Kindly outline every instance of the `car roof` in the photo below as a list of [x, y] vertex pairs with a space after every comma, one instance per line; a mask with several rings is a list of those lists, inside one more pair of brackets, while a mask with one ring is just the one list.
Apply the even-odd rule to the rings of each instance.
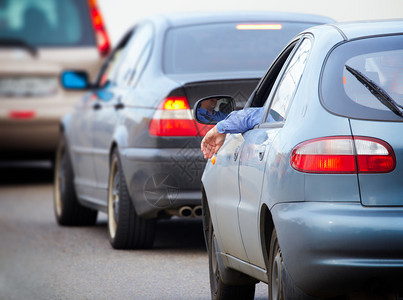
[[391, 19], [389, 20], [382, 20], [362, 21], [350, 22], [336, 23], [332, 24], [343, 36], [345, 40], [348, 40], [365, 37], [389, 34], [403, 34], [403, 19]]
[[156, 21], [156, 22], [164, 20], [168, 22], [171, 27], [208, 23], [227, 22], [237, 22], [241, 21], [246, 22], [260, 21], [281, 22], [303, 22], [321, 24], [336, 22], [334, 20], [328, 17], [318, 15], [297, 13], [261, 11], [232, 11], [228, 12], [197, 12], [175, 13], [171, 13], [155, 15], [148, 18], [150, 20]]

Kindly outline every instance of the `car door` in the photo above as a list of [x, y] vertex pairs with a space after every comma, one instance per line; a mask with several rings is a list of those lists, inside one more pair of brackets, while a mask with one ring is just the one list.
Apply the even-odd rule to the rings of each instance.
[[[240, 155], [239, 172], [240, 200], [238, 208], [239, 224], [242, 239], [249, 262], [260, 267], [265, 268], [264, 258], [262, 254], [261, 243], [260, 205], [262, 186], [263, 183], [270, 179], [264, 177], [270, 175], [265, 173], [267, 160], [271, 159], [275, 160], [277, 155], [275, 149], [270, 148], [277, 135], [283, 127], [286, 121], [287, 114], [304, 69], [311, 47], [312, 42], [310, 38], [302, 37], [300, 40], [290, 46], [294, 50], [283, 52], [284, 57], [279, 59], [277, 63], [281, 65], [284, 62], [277, 78], [273, 76], [267, 76], [269, 81], [268, 83], [263, 82], [262, 84], [273, 88], [268, 97], [265, 104], [265, 113], [261, 124], [257, 127], [243, 134], [244, 141]], [[270, 81], [275, 80], [274, 86]]]
[[[224, 143], [217, 154], [214, 165], [209, 168], [203, 175], [203, 180], [207, 186], [213, 187], [207, 196], [209, 200], [210, 209], [215, 211], [213, 222], [215, 233], [221, 238], [217, 239], [222, 243], [219, 246], [221, 252], [227, 253], [240, 259], [247, 260], [246, 253], [244, 249], [239, 228], [237, 209], [240, 200], [239, 191], [238, 173], [239, 161], [239, 153], [244, 140], [242, 134], [228, 134]], [[225, 181], [225, 186], [216, 183], [221, 181]], [[208, 164], [213, 163], [211, 159]]]
[[93, 136], [92, 133], [91, 120], [93, 116], [93, 106], [96, 101], [92, 93], [89, 93], [84, 96], [82, 100], [76, 104], [71, 120], [70, 127], [68, 134], [68, 141], [72, 163], [74, 169], [76, 189], [81, 198], [87, 198], [91, 191], [95, 185], [95, 170], [92, 158], [92, 140]]
[[120, 44], [124, 44], [125, 38], [123, 38], [121, 43], [117, 46], [113, 53], [108, 57], [101, 69], [95, 84], [90, 92], [83, 97], [82, 101], [76, 104], [71, 122], [71, 127], [69, 131], [69, 142], [75, 177], [75, 184], [77, 193], [81, 199], [95, 203], [100, 203], [97, 191], [96, 170], [94, 156], [93, 141], [96, 136], [95, 120], [102, 101], [110, 96], [109, 89], [117, 55], [120, 51]]
[[94, 116], [94, 135], [93, 144], [96, 175], [98, 192], [106, 202], [108, 183], [110, 150], [113, 142], [118, 131], [123, 132], [127, 131], [125, 119], [129, 108], [131, 113], [137, 113], [133, 109], [132, 100], [136, 87], [136, 83], [140, 76], [147, 60], [151, 49], [151, 40], [153, 36], [153, 26], [149, 23], [139, 24], [134, 30], [132, 34], [116, 55], [115, 61], [115, 67], [113, 67], [109, 79], [110, 85], [99, 94], [99, 105], [97, 111]]
[[96, 198], [105, 205], [107, 200], [107, 180], [109, 173], [109, 155], [111, 143], [115, 127], [119, 117], [118, 113], [121, 108], [119, 104], [121, 101], [121, 96], [118, 91], [117, 85], [113, 83], [103, 89], [98, 90], [97, 95], [96, 105], [94, 105], [94, 112], [92, 122], [93, 133], [92, 146], [93, 153], [92, 157], [95, 170], [96, 190]]
[[122, 39], [113, 51], [101, 69], [91, 97], [94, 100], [91, 107], [91, 119], [88, 121], [91, 132], [91, 158], [94, 172], [93, 179], [94, 188], [91, 195], [91, 202], [97, 202], [100, 206], [105, 206], [107, 202], [107, 184], [100, 184], [100, 179], [108, 177], [109, 161], [109, 152], [111, 137], [113, 134], [117, 117], [117, 107], [116, 103], [120, 102], [121, 95], [115, 91], [119, 90], [117, 82], [124, 60], [126, 54], [127, 44], [134, 30], [130, 30]]

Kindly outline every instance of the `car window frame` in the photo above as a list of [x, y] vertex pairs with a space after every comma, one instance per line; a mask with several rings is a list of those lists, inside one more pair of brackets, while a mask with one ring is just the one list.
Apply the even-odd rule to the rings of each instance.
[[[267, 121], [270, 110], [271, 110], [274, 98], [279, 88], [292, 60], [299, 49], [304, 40], [309, 39], [311, 42], [310, 52], [313, 46], [313, 36], [307, 33], [298, 36], [288, 45], [279, 57], [281, 60], [281, 56], [291, 47], [292, 47], [291, 51], [282, 66], [280, 71], [275, 79], [271, 89], [265, 93], [269, 95], [264, 101], [263, 106], [265, 107], [262, 116], [262, 118], [257, 127], [261, 128], [282, 127], [284, 126], [286, 120], [273, 122]], [[293, 95], [289, 101], [286, 114], [287, 115], [292, 105], [295, 95], [304, 72], [303, 72], [299, 79], [299, 81], [294, 91]]]
[[[151, 55], [155, 37], [155, 29], [152, 23], [147, 21], [142, 23], [138, 24], [135, 31], [129, 38], [125, 47], [125, 54], [121, 61], [123, 61], [122, 68], [119, 67], [119, 71], [114, 80], [117, 85], [125, 88], [129, 87], [133, 87], [137, 83], [142, 72], [146, 66]], [[148, 38], [144, 39], [142, 35], [145, 30], [148, 30], [150, 34], [144, 35]], [[143, 57], [145, 52], [146, 56], [145, 63], [144, 65], [139, 64], [140, 61], [144, 61]], [[140, 46], [133, 52], [133, 48], [140, 44]], [[136, 69], [140, 66], [141, 68], [140, 70]]]
[[245, 103], [245, 108], [250, 107], [261, 107], [265, 106], [266, 101], [270, 93], [273, 88], [277, 78], [279, 77], [282, 69], [286, 62], [288, 58], [292, 53], [292, 51], [298, 42], [298, 38], [294, 41], [290, 42], [278, 56], [272, 64], [269, 69], [259, 82], [257, 86], [249, 98], [246, 104]]
[[147, 41], [143, 46], [134, 65], [133, 70], [126, 85], [129, 87], [135, 87], [141, 79], [142, 75], [148, 64], [151, 59], [154, 47], [155, 42], [156, 32], [155, 26], [152, 22], [144, 23], [144, 26], [148, 25], [151, 30], [151, 34]]
[[95, 85], [95, 89], [100, 89], [104, 88], [110, 84], [114, 84], [115, 82], [114, 78], [106, 80], [104, 83], [101, 83], [105, 74], [108, 70], [108, 68], [110, 64], [114, 59], [117, 52], [121, 51], [123, 52], [119, 54], [118, 61], [115, 63], [120, 63], [123, 58], [126, 54], [124, 52], [127, 46], [129, 41], [136, 30], [136, 27], [133, 27], [127, 32], [119, 42], [118, 44], [108, 56], [107, 58], [100, 69], [100, 70], [96, 78]]

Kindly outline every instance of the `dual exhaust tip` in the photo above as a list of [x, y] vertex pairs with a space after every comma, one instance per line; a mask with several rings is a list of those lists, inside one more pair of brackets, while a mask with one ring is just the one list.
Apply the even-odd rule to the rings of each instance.
[[194, 207], [193, 208], [189, 206], [184, 206], [179, 209], [179, 216], [185, 218], [200, 218], [202, 215], [202, 206], [200, 205], [198, 205]]

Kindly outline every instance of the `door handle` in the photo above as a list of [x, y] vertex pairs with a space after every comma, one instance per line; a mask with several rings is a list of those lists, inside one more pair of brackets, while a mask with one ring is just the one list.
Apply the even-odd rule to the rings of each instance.
[[263, 160], [266, 149], [266, 146], [260, 146], [258, 153], [259, 161], [262, 161]]
[[240, 147], [237, 147], [234, 152], [233, 156], [233, 160], [236, 161], [239, 155]]
[[121, 102], [122, 96], [119, 96], [116, 101], [117, 101], [116, 105], [115, 103], [114, 106], [116, 110], [123, 109], [124, 107], [124, 105], [122, 101]]
[[123, 109], [124, 108], [124, 104], [123, 103], [119, 101], [119, 102], [114, 105], [114, 106], [116, 110]]
[[98, 110], [102, 108], [101, 104], [99, 102], [95, 102], [93, 106], [93, 107], [94, 110]]

